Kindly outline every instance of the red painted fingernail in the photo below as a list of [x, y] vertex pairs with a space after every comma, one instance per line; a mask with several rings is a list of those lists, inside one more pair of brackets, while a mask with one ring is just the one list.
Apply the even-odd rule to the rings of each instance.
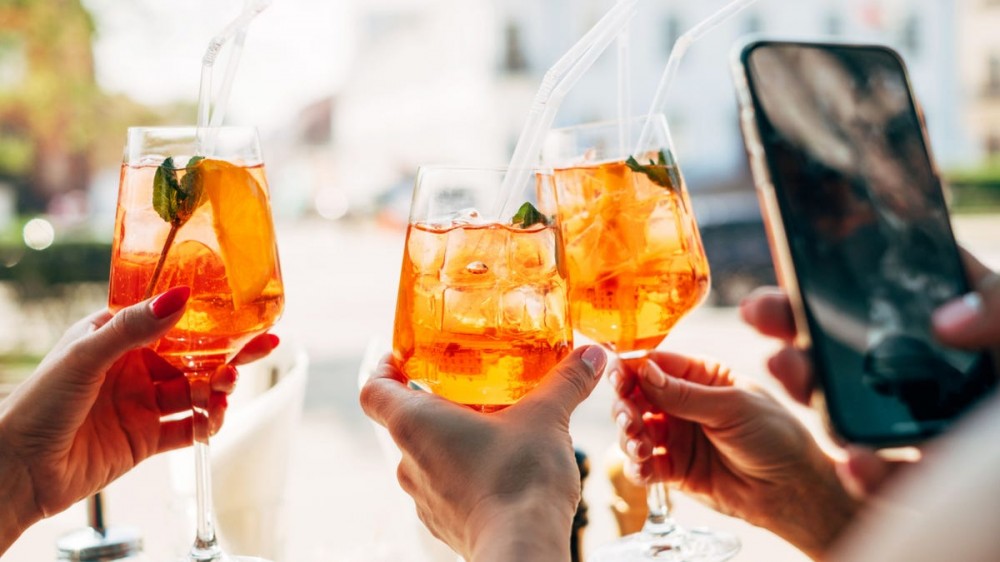
[[271, 348], [273, 349], [277, 347], [280, 343], [280, 339], [277, 335], [271, 334], [266, 334], [269, 336], [270, 344]]
[[175, 314], [183, 308], [190, 296], [191, 290], [186, 285], [172, 288], [156, 297], [150, 304], [151, 313], [158, 319], [164, 319]]

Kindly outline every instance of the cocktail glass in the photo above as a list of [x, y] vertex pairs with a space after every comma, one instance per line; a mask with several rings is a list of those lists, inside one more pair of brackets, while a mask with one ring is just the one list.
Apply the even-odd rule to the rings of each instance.
[[209, 454], [209, 418], [210, 376], [250, 340], [273, 326], [283, 309], [284, 296], [263, 161], [256, 129], [244, 127], [191, 128], [130, 128], [122, 167], [112, 254], [109, 306], [112, 313], [175, 286], [188, 286], [192, 290], [185, 313], [175, 327], [153, 345], [154, 350], [187, 374], [191, 389], [196, 469], [197, 535], [188, 557], [190, 561], [251, 560], [224, 555], [216, 537], [213, 517]]
[[573, 334], [568, 318], [567, 286], [557, 225], [553, 182], [551, 173], [537, 172], [515, 193], [521, 208], [505, 217], [496, 202], [505, 171], [501, 169], [426, 167], [419, 169], [412, 202], [401, 271], [393, 340], [394, 356], [411, 383], [450, 400], [484, 412], [497, 411], [518, 401], [557, 363], [573, 349]]
[[[668, 335], [678, 321], [705, 299], [709, 290], [709, 268], [685, 185], [675, 159], [665, 117], [654, 114], [650, 144], [632, 157], [635, 138], [623, 138], [623, 131], [639, 134], [646, 117], [628, 123], [606, 122], [554, 130], [546, 140], [545, 164], [554, 168], [560, 223], [570, 284], [570, 303], [573, 326], [582, 334], [603, 345], [630, 363], [642, 360]], [[729, 560], [740, 548], [737, 537], [707, 530], [685, 529], [676, 525], [671, 517], [664, 483], [656, 482], [647, 487], [649, 515], [641, 532], [601, 548], [588, 558], [593, 562], [660, 560], [678, 562], [700, 562]]]

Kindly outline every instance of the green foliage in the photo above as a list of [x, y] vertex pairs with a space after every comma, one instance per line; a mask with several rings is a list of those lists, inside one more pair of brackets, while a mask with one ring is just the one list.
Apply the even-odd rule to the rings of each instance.
[[34, 153], [34, 148], [28, 139], [20, 136], [4, 134], [0, 131], [0, 175], [13, 176], [22, 176], [27, 174], [30, 170]]
[[20, 299], [28, 300], [46, 297], [66, 286], [82, 283], [108, 283], [111, 259], [111, 244], [98, 242], [65, 242], [57, 243], [44, 250], [33, 250], [17, 242], [0, 242], [0, 282], [10, 283]]

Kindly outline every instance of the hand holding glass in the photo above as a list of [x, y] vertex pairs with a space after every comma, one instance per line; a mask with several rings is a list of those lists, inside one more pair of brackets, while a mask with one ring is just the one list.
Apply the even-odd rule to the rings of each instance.
[[244, 344], [273, 325], [283, 309], [284, 298], [268, 192], [257, 134], [254, 128], [224, 127], [216, 128], [130, 128], [120, 186], [112, 254], [109, 309], [114, 312], [174, 286], [190, 286], [191, 294], [185, 313], [173, 329], [155, 344], [153, 349], [188, 375], [192, 394], [197, 485], [197, 537], [188, 559], [201, 562], [227, 559], [218, 544], [212, 519], [210, 471], [208, 462], [210, 374], [231, 359]]
[[[677, 165], [664, 116], [653, 115], [649, 146], [633, 157], [623, 153], [623, 147], [632, 148], [634, 139], [620, 139], [621, 131], [640, 131], [645, 117], [624, 125], [613, 121], [552, 131], [546, 144], [545, 160], [554, 168], [559, 212], [570, 283], [570, 298], [573, 326], [581, 333], [612, 350], [625, 360], [640, 360], [661, 343], [678, 321], [702, 302], [709, 292], [709, 269], [682, 176]], [[642, 532], [597, 550], [590, 561], [623, 561], [664, 560], [676, 562], [715, 562], [729, 559], [740, 549], [737, 538], [709, 531], [686, 530], [676, 526], [670, 516], [664, 484], [656, 482], [648, 487], [649, 515]]]

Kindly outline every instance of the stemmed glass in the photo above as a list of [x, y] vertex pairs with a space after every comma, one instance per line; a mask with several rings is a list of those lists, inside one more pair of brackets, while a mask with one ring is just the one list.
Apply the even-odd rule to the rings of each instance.
[[[604, 122], [551, 131], [544, 152], [546, 164], [554, 168], [559, 213], [569, 275], [572, 322], [577, 331], [615, 352], [624, 361], [632, 363], [642, 360], [663, 340], [679, 320], [703, 301], [709, 290], [709, 268], [680, 171], [675, 160], [666, 119], [661, 115], [652, 115], [650, 144], [631, 155], [646, 117], [624, 122]], [[711, 531], [680, 528], [671, 518], [664, 483], [656, 482], [647, 487], [649, 514], [642, 531], [599, 549], [588, 559], [592, 562], [661, 560], [677, 562], [713, 562], [727, 560], [737, 553], [741, 544], [735, 536]]]
[[505, 211], [498, 195], [506, 171], [499, 169], [424, 167], [419, 170], [412, 201], [401, 270], [394, 329], [393, 353], [411, 383], [452, 401], [485, 412], [497, 411], [514, 403], [535, 387], [544, 375], [573, 349], [573, 333], [569, 321], [566, 275], [561, 263], [552, 173], [536, 172], [511, 195], [515, 211]]
[[284, 296], [263, 161], [256, 129], [247, 127], [179, 128], [130, 128], [122, 168], [112, 252], [109, 306], [112, 313], [175, 286], [189, 286], [191, 293], [185, 313], [175, 327], [153, 345], [154, 350], [187, 374], [191, 389], [196, 473], [197, 535], [188, 557], [190, 561], [250, 560], [223, 555], [214, 530], [209, 455], [210, 378], [213, 372], [232, 358], [243, 345], [272, 326], [283, 310]]

